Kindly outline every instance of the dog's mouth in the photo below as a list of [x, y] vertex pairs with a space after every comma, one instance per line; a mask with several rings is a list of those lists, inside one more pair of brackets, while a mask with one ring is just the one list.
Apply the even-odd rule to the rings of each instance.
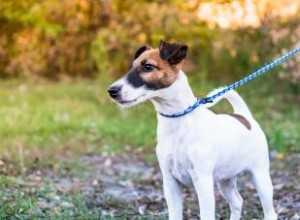
[[144, 94], [141, 95], [134, 99], [129, 100], [125, 100], [121, 98], [117, 99], [114, 100], [119, 104], [123, 106], [129, 106], [134, 104], [138, 102], [139, 99], [146, 95]]

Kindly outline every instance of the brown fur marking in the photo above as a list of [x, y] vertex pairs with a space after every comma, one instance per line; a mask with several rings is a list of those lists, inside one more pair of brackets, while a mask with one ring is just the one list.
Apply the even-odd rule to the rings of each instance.
[[251, 130], [251, 125], [249, 121], [243, 116], [238, 114], [230, 113], [232, 114], [227, 114], [235, 118], [239, 121], [249, 130]]

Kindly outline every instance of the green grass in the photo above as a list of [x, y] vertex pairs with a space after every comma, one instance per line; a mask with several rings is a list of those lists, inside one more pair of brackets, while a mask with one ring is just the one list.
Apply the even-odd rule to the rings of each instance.
[[[0, 153], [9, 159], [14, 158], [15, 161], [26, 161], [26, 157], [44, 157], [49, 158], [49, 154], [54, 157], [60, 153], [67, 154], [74, 154], [91, 153], [107, 151], [117, 151], [121, 152], [127, 147], [142, 147], [147, 150], [153, 150], [155, 143], [156, 122], [155, 113], [150, 103], [128, 110], [123, 111], [110, 101], [106, 93], [108, 83], [97, 81], [82, 81], [62, 82], [57, 84], [51, 83], [28, 83], [16, 81], [0, 82]], [[285, 152], [292, 151], [300, 151], [300, 137], [299, 133], [300, 129], [300, 112], [297, 105], [291, 100], [282, 100], [278, 94], [268, 92], [269, 87], [259, 87], [255, 89], [248, 85], [239, 90], [245, 98], [255, 116], [266, 132], [270, 144], [270, 148]], [[205, 94], [214, 86], [205, 84], [199, 86], [195, 78], [193, 85], [197, 94]], [[218, 112], [230, 111], [227, 105], [222, 104], [216, 108]]]
[[0, 152], [10, 158], [12, 156], [23, 157], [29, 155], [43, 156], [45, 154], [57, 154], [57, 151], [69, 151], [83, 153], [87, 153], [105, 150], [122, 150], [126, 145], [152, 147], [155, 142], [155, 116], [151, 107], [144, 107], [122, 113], [107, 97], [106, 90], [106, 85], [102, 85], [97, 82], [85, 81], [83, 82], [65, 82], [57, 84], [45, 83], [36, 85], [32, 83], [2, 82], [0, 85], [1, 89], [0, 100]]
[[[94, 213], [86, 208], [83, 204], [82, 198], [80, 196], [61, 193], [53, 186], [51, 182], [46, 181], [39, 187], [34, 188], [29, 186], [19, 179], [10, 177], [0, 176], [0, 183], [1, 189], [0, 194], [1, 198], [0, 203], [0, 219], [71, 219], [69, 218], [78, 219], [98, 219], [100, 215], [98, 213]], [[44, 205], [40, 205], [42, 200]]]
[[[8, 219], [13, 220], [45, 219], [58, 220], [74, 219], [87, 220], [118, 220], [131, 219], [133, 213], [128, 213], [125, 209], [123, 213], [113, 217], [103, 214], [99, 211], [86, 207], [84, 200], [80, 192], [60, 192], [54, 185], [53, 181], [49, 180], [45, 180], [37, 187], [32, 186], [21, 178], [15, 177], [0, 176], [0, 220], [4, 220]], [[153, 219], [153, 217], [145, 216], [141, 215], [134, 218], [140, 220], [148, 220]], [[158, 217], [154, 219], [161, 220], [167, 219], [163, 217]], [[119, 201], [115, 201], [116, 204]]]

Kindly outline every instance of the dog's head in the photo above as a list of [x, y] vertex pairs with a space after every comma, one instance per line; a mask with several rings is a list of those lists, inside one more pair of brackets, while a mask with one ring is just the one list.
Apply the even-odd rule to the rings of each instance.
[[128, 107], [136, 105], [149, 99], [160, 97], [160, 91], [169, 87], [175, 82], [185, 60], [188, 48], [186, 45], [175, 43], [169, 43], [162, 40], [158, 49], [154, 49], [147, 46], [142, 47], [137, 50], [132, 60], [128, 71], [125, 76], [118, 80], [109, 87], [108, 91], [110, 95], [117, 103], [123, 107]]

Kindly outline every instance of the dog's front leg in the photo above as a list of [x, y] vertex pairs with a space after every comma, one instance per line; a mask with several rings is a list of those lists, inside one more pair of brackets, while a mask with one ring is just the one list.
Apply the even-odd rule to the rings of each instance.
[[165, 171], [167, 172], [162, 171], [163, 175], [163, 185], [164, 193], [166, 200], [168, 208], [169, 218], [169, 220], [182, 220], [182, 208], [183, 210], [182, 203], [182, 190], [180, 185], [177, 181], [171, 174], [172, 173]]
[[164, 195], [167, 203], [169, 218], [169, 220], [182, 220], [183, 216], [182, 194], [182, 191], [180, 183], [174, 178], [172, 171], [172, 167], [173, 163], [172, 158], [165, 149], [169, 149], [158, 145], [156, 149], [156, 153], [163, 178], [163, 185]]
[[195, 173], [195, 177], [193, 179], [194, 185], [198, 198], [200, 210], [200, 214], [201, 220], [214, 220], [215, 218], [215, 206], [214, 189], [213, 176], [209, 174], [206, 175], [199, 172]]

